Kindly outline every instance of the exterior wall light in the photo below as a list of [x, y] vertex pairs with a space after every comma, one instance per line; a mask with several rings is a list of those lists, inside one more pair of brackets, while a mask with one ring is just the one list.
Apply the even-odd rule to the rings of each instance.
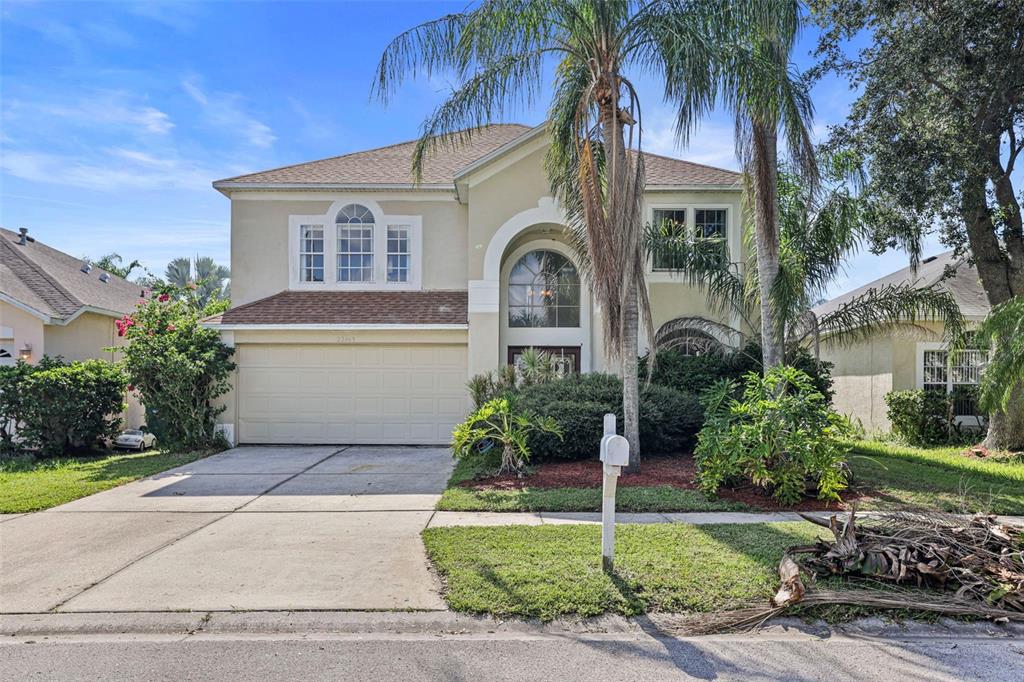
[[31, 358], [32, 352], [32, 348], [30, 344], [26, 343], [23, 348], [19, 352], [19, 358], [22, 360], [27, 361]]

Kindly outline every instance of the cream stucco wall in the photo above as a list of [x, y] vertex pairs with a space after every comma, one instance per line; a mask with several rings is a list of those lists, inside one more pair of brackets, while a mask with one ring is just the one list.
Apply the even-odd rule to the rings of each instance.
[[943, 327], [940, 323], [925, 322], [879, 334], [851, 345], [833, 345], [826, 342], [821, 345], [821, 359], [833, 363], [834, 405], [837, 411], [860, 421], [869, 432], [887, 432], [891, 427], [884, 399], [885, 394], [892, 391], [917, 389], [918, 343], [942, 341]]
[[43, 321], [38, 317], [0, 300], [0, 327], [10, 329], [4, 335], [13, 334], [13, 339], [0, 339], [0, 343], [9, 348], [14, 360], [18, 359], [20, 350], [27, 344], [31, 347], [32, 356], [30, 361], [36, 361], [46, 353], [44, 329]]

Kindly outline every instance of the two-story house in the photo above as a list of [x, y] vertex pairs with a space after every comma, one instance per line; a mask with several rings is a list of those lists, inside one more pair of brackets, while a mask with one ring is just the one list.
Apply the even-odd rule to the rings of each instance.
[[[600, 314], [575, 255], [563, 236], [565, 217], [551, 194], [542, 165], [547, 143], [544, 126], [494, 125], [478, 130], [460, 144], [431, 156], [418, 184], [410, 176], [414, 141], [217, 181], [213, 186], [231, 199], [232, 309], [209, 321], [236, 350], [237, 370], [221, 421], [226, 436], [240, 443], [448, 443], [453, 425], [465, 417], [469, 404], [465, 383], [470, 376], [514, 361], [524, 348], [537, 347], [555, 355], [565, 371], [614, 371], [603, 350]], [[740, 176], [734, 172], [648, 153], [646, 163], [645, 220], [667, 222], [691, 238], [724, 238], [732, 261], [742, 261]], [[704, 343], [738, 344], [735, 338], [702, 338], [698, 332], [683, 333], [671, 321], [692, 315], [713, 318], [702, 292], [686, 284], [655, 257], [649, 265], [648, 285], [659, 343], [699, 348]], [[720, 319], [736, 329], [739, 319]]]

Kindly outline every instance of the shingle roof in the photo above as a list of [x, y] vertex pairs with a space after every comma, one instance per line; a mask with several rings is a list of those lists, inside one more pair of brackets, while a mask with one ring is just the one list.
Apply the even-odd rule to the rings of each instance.
[[[299, 184], [412, 184], [411, 160], [417, 141], [413, 140], [392, 145], [230, 178], [214, 182], [215, 186], [221, 183]], [[449, 148], [444, 146], [426, 159], [421, 180], [422, 184], [450, 184], [458, 170], [529, 131], [529, 127], [517, 124], [495, 124], [472, 131]]]
[[463, 325], [468, 323], [468, 293], [464, 291], [435, 290], [431, 291], [338, 291], [326, 292], [286, 291], [237, 307], [204, 321], [209, 324], [238, 325], [344, 324]]
[[[958, 304], [963, 315], [968, 318], [981, 318], [987, 315], [990, 309], [987, 297], [980, 283], [976, 268], [968, 264], [962, 259], [955, 258], [953, 250], [922, 260], [915, 276], [910, 267], [899, 270], [821, 304], [812, 310], [818, 316], [832, 312], [840, 306], [866, 293], [872, 289], [879, 289], [885, 286], [909, 283], [922, 287], [938, 283], [939, 287], [951, 293]], [[942, 279], [947, 267], [955, 268], [955, 273], [946, 279]]]
[[[399, 185], [412, 183], [411, 160], [417, 141], [413, 140], [383, 147], [220, 180], [214, 183], [214, 187], [231, 186], [227, 184], [282, 185]], [[442, 146], [425, 161], [421, 182], [425, 185], [450, 185], [464, 168], [537, 129], [517, 124], [494, 124], [477, 129], [456, 138], [451, 146]], [[736, 172], [645, 152], [646, 180], [649, 186], [738, 185], [741, 176]]]
[[140, 299], [141, 287], [111, 274], [105, 284], [99, 278], [103, 271], [95, 266], [88, 274], [81, 271], [83, 261], [37, 241], [30, 241], [23, 245], [19, 244], [20, 236], [14, 232], [0, 227], [0, 292], [45, 315], [59, 320], [69, 318], [85, 306], [121, 314], [132, 312]]

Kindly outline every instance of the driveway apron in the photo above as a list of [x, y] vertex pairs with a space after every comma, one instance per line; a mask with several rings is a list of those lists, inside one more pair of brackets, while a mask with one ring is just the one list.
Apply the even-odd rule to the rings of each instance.
[[451, 456], [446, 448], [400, 447], [241, 447], [46, 511], [5, 520], [0, 525], [0, 613], [102, 611], [353, 609], [396, 609], [429, 610], [445, 608], [418, 535], [428, 523], [451, 470]]

